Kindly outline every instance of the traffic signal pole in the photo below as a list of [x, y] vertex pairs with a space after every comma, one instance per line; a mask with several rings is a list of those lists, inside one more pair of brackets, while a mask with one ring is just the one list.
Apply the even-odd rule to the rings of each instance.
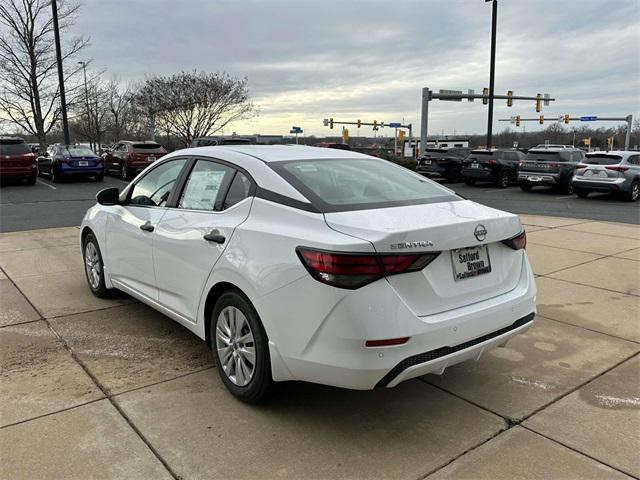
[[61, 109], [63, 129], [64, 143], [68, 146], [70, 143], [70, 139], [67, 115], [67, 108], [65, 96], [64, 81], [64, 77], [59, 30], [57, 8], [56, 0], [51, 1], [52, 11], [52, 15], [57, 63]]
[[487, 132], [487, 136], [486, 145], [489, 150], [492, 148], [492, 134], [493, 112], [494, 97], [495, 77], [495, 60], [496, 38], [497, 10], [497, 0], [485, 0], [488, 1], [492, 1], [492, 20], [491, 43], [490, 73], [489, 80], [489, 98], [488, 109]]

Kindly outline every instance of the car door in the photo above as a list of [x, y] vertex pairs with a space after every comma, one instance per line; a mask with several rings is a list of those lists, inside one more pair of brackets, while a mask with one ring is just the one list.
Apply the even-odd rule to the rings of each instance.
[[215, 264], [227, 246], [237, 226], [247, 218], [251, 207], [255, 185], [246, 172], [240, 171], [231, 166], [213, 160], [197, 159], [185, 181], [183, 190], [174, 208], [168, 208], [154, 234], [154, 260], [160, 304], [190, 322], [196, 322], [198, 306], [205, 283]]
[[188, 158], [178, 158], [163, 162], [148, 172], [129, 189], [124, 205], [114, 207], [114, 212], [107, 227], [108, 231], [106, 244], [107, 254], [107, 266], [111, 280], [117, 286], [121, 286], [154, 301], [158, 299], [152, 252], [154, 232], [166, 210], [166, 205], [170, 198], [180, 173], [188, 162]]

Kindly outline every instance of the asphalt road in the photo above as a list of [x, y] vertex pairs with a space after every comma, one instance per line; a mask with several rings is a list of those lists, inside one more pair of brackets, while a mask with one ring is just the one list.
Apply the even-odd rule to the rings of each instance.
[[[79, 225], [87, 209], [95, 203], [95, 195], [101, 189], [112, 186], [124, 188], [125, 182], [117, 178], [106, 176], [103, 182], [79, 179], [63, 183], [52, 184], [48, 179], [40, 177], [33, 187], [18, 182], [4, 183], [0, 187], [0, 232], [5, 232]], [[492, 185], [469, 186], [460, 183], [446, 185], [464, 197], [492, 207], [516, 213], [557, 216], [640, 224], [640, 202], [633, 203], [605, 195], [593, 194], [586, 199], [535, 188], [532, 192], [523, 192], [516, 186], [505, 189], [499, 189]]]

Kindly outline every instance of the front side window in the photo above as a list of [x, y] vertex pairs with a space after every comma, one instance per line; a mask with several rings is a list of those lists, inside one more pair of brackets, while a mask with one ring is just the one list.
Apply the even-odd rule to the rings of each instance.
[[131, 192], [129, 203], [134, 205], [153, 206], [164, 206], [166, 203], [178, 177], [187, 160], [185, 159], [178, 159], [166, 162], [162, 164], [150, 171], [135, 184]]
[[217, 211], [222, 210], [222, 196], [225, 194], [226, 188], [234, 172], [233, 169], [224, 165], [208, 161], [199, 160], [197, 161], [190, 174], [183, 191], [178, 206], [179, 208], [196, 210], [213, 211]]
[[383, 160], [363, 158], [349, 159], [283, 161], [270, 163], [271, 167], [322, 211], [329, 212], [378, 208], [461, 200], [448, 190], [405, 169]]

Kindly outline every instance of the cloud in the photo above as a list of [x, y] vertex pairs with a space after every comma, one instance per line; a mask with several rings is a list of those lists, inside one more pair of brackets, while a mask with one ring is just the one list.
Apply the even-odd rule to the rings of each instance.
[[[308, 134], [329, 134], [321, 119], [330, 116], [347, 120], [411, 121], [419, 129], [421, 87], [480, 90], [488, 84], [490, 5], [480, 1], [286, 1], [165, 1], [86, 0], [75, 30], [91, 36], [90, 57], [123, 80], [136, 80], [153, 73], [166, 74], [181, 70], [226, 71], [237, 76], [248, 76], [252, 98], [260, 110], [260, 117], [231, 127], [241, 133], [286, 133], [292, 124], [303, 126]], [[567, 113], [574, 115], [623, 115], [640, 113], [640, 4], [635, 0], [620, 0], [613, 4], [605, 0], [528, 1], [504, 0], [499, 3], [496, 91], [504, 94], [509, 88], [519, 94], [551, 93], [558, 101], [544, 110], [547, 118]], [[486, 107], [479, 102], [433, 102], [430, 109], [430, 132], [482, 133], [486, 127]], [[533, 104], [518, 102], [510, 110], [500, 101], [496, 102], [495, 119], [518, 114], [534, 116]], [[506, 125], [496, 122], [495, 129]]]

